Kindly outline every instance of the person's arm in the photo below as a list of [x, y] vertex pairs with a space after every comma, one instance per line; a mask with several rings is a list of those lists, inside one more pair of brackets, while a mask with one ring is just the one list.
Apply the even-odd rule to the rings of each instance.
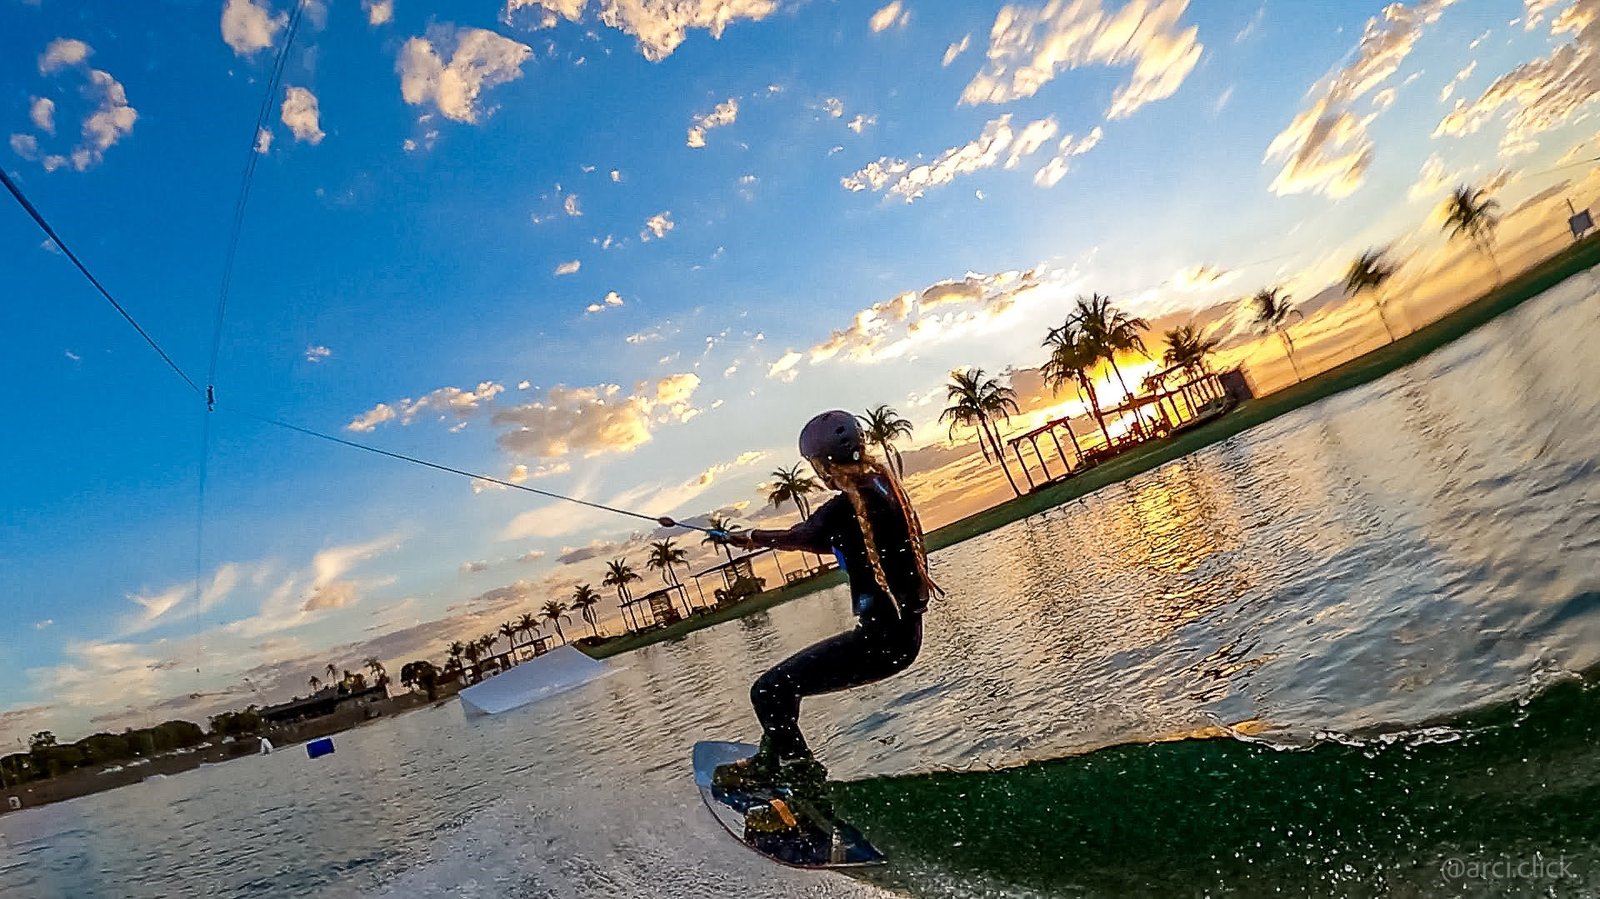
[[751, 530], [730, 535], [730, 541], [739, 546], [769, 548], [782, 550], [810, 552], [816, 554], [828, 554], [832, 552], [832, 547], [827, 535], [826, 523], [833, 510], [833, 500], [819, 508], [807, 519], [786, 530]]

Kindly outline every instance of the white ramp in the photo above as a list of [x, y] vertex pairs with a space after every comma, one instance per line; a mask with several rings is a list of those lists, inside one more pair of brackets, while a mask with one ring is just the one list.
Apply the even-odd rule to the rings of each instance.
[[610, 668], [603, 662], [591, 658], [572, 646], [564, 646], [517, 665], [505, 672], [463, 689], [458, 696], [469, 711], [487, 714], [497, 714], [578, 687], [610, 672]]

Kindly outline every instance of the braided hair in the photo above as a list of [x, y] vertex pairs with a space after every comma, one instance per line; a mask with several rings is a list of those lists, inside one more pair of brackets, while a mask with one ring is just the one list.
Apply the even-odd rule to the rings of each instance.
[[922, 587], [929, 598], [945, 593], [930, 576], [920, 522], [901, 484], [885, 466], [865, 452], [858, 461], [840, 462], [823, 459], [812, 460], [813, 466], [819, 468], [849, 500], [860, 527], [874, 580], [892, 601], [894, 596], [886, 577], [864, 499], [859, 490], [860, 482], [873, 475], [881, 476], [888, 485], [905, 521], [915, 567]]

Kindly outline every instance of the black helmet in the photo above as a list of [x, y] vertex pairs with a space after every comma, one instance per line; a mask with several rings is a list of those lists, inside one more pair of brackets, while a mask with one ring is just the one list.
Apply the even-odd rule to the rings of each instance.
[[865, 442], [860, 423], [853, 414], [840, 410], [833, 410], [816, 416], [805, 425], [799, 437], [799, 450], [801, 455], [808, 459], [839, 463], [857, 462], [862, 459]]

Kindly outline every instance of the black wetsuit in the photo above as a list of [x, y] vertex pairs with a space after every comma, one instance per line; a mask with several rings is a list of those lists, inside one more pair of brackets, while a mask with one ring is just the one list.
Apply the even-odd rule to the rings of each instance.
[[906, 669], [919, 654], [922, 636], [922, 614], [929, 598], [917, 570], [905, 513], [894, 496], [892, 487], [882, 476], [873, 476], [859, 486], [884, 573], [894, 597], [887, 596], [874, 578], [862, 532], [849, 498], [840, 494], [822, 505], [808, 519], [785, 532], [757, 531], [751, 535], [758, 544], [782, 549], [834, 555], [848, 575], [857, 627], [809, 647], [773, 667], [756, 681], [751, 692], [752, 703], [773, 750], [780, 759], [809, 757], [809, 750], [797, 723], [801, 698], [851, 688], [880, 680]]

